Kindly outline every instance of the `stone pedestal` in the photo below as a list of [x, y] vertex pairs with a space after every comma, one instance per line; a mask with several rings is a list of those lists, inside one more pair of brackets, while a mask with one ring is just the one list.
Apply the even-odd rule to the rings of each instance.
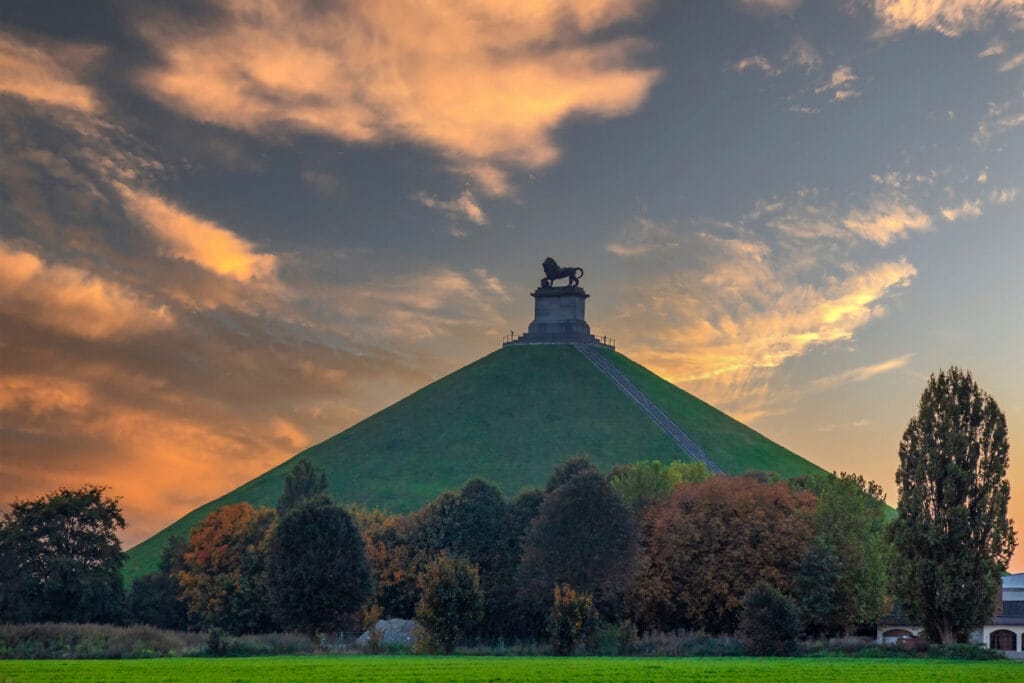
[[580, 287], [540, 287], [531, 294], [535, 301], [535, 314], [527, 333], [505, 344], [574, 343], [608, 345], [592, 335], [585, 317], [585, 303], [589, 295]]

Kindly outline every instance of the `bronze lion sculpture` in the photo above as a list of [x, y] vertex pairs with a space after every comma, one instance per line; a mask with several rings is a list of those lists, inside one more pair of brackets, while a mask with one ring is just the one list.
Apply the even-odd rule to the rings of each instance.
[[553, 258], [549, 257], [543, 261], [542, 266], [546, 277], [541, 280], [541, 287], [552, 287], [553, 281], [568, 277], [568, 287], [575, 287], [579, 285], [579, 279], [583, 274], [583, 269], [578, 267], [560, 267]]

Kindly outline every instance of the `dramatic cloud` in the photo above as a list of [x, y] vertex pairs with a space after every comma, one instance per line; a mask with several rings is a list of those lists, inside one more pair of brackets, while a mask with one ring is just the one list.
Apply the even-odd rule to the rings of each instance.
[[414, 2], [318, 3], [268, 2], [255, 7], [225, 0], [217, 3], [222, 14], [206, 27], [151, 15], [139, 23], [140, 33], [160, 54], [163, 63], [141, 75], [142, 86], [165, 105], [198, 119], [256, 133], [277, 132], [282, 128], [322, 134], [353, 142], [409, 141], [439, 150], [455, 169], [471, 174], [490, 193], [508, 192], [507, 170], [515, 168], [534, 168], [553, 163], [560, 154], [551, 134], [572, 114], [617, 117], [635, 110], [644, 100], [659, 72], [633, 63], [643, 43], [631, 38], [606, 38], [600, 33], [637, 17], [645, 2], [606, 0], [585, 4], [560, 1], [545, 3]]
[[873, 0], [871, 4], [875, 15], [881, 24], [880, 33], [885, 34], [915, 29], [920, 30], [933, 30], [948, 36], [957, 36], [966, 31], [977, 30], [997, 20], [1007, 23], [1012, 27], [1024, 28], [1024, 3], [1019, 0]]
[[884, 246], [896, 238], [902, 237], [910, 231], [921, 231], [931, 228], [931, 218], [915, 206], [907, 202], [902, 197], [883, 197], [875, 200], [867, 210], [855, 210], [848, 213], [842, 222], [845, 227], [860, 237]]
[[276, 267], [276, 256], [269, 254], [257, 253], [253, 244], [213, 222], [195, 216], [151, 193], [132, 189], [118, 182], [117, 187], [123, 199], [126, 211], [153, 235], [167, 255], [192, 262], [214, 273], [243, 282], [255, 279], [272, 278]]
[[19, 318], [60, 332], [90, 339], [130, 336], [164, 330], [174, 325], [174, 319], [166, 307], [149, 304], [135, 292], [117, 283], [104, 279], [78, 267], [46, 263], [33, 253], [13, 248], [0, 241], [0, 311], [6, 317]]
[[451, 200], [441, 200], [422, 192], [413, 196], [425, 206], [447, 212], [450, 216], [463, 218], [479, 225], [487, 224], [487, 217], [470, 190], [465, 190], [460, 196]]
[[626, 307], [620, 312], [628, 345], [635, 350], [631, 355], [675, 382], [705, 381], [704, 388], [720, 398], [724, 388], [746, 385], [760, 371], [773, 369], [815, 347], [851, 339], [856, 330], [884, 311], [878, 303], [895, 288], [908, 286], [917, 270], [904, 260], [886, 262], [841, 276], [831, 276], [812, 285], [787, 268], [784, 260], [763, 243], [741, 239], [726, 239], [705, 235], [701, 244], [690, 245], [691, 250], [705, 252], [700, 272], [680, 272], [668, 277], [647, 278], [642, 286], [646, 303], [641, 307]]
[[83, 73], [102, 55], [103, 49], [93, 46], [77, 46], [70, 44], [39, 40], [29, 43], [10, 33], [0, 32], [0, 92], [13, 94], [34, 102], [91, 113], [100, 109], [99, 99], [93, 89], [81, 82]]

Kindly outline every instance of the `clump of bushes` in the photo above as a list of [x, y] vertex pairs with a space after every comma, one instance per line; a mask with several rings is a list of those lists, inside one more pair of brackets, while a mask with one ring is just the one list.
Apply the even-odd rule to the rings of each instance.
[[203, 635], [159, 629], [151, 626], [120, 626], [95, 624], [48, 623], [0, 625], [0, 659], [102, 659], [141, 658], [199, 654], [203, 644]]
[[704, 656], [742, 656], [748, 653], [740, 640], [731, 636], [712, 636], [702, 632], [677, 631], [669, 633], [659, 632], [651, 632], [638, 639], [631, 647], [632, 654], [643, 656]]
[[740, 632], [752, 654], [770, 656], [792, 656], [797, 651], [797, 639], [802, 628], [799, 611], [794, 602], [774, 587], [763, 582], [756, 585], [745, 597], [740, 625]]
[[596, 630], [599, 618], [591, 594], [576, 591], [568, 585], [556, 584], [554, 588], [554, 599], [549, 618], [548, 625], [554, 655], [564, 656], [573, 654], [579, 645], [589, 640]]
[[207, 635], [205, 647], [201, 650], [201, 654], [220, 657], [310, 654], [315, 652], [315, 643], [307, 636], [295, 633], [274, 633], [233, 636], [215, 627]]

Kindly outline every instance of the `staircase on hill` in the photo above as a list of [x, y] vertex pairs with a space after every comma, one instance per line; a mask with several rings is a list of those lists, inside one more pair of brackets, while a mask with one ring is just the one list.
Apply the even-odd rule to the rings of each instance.
[[587, 344], [575, 343], [574, 345], [584, 356], [642, 409], [692, 460], [702, 462], [713, 474], [724, 474], [724, 470], [716, 463], [670, 418], [644, 393], [609, 360], [602, 354], [597, 346]]

